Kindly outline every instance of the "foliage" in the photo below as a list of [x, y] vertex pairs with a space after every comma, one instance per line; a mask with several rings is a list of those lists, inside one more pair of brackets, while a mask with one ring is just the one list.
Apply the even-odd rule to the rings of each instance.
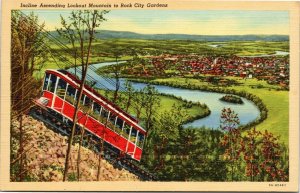
[[238, 167], [240, 166], [241, 142], [241, 132], [239, 128], [238, 127], [240, 123], [238, 116], [234, 111], [229, 108], [224, 108], [222, 111], [220, 119], [220, 123], [221, 123], [220, 127], [225, 133], [222, 141], [221, 142], [222, 146], [226, 149], [224, 154], [225, 160], [228, 160], [229, 169], [228, 169], [230, 173], [230, 180], [233, 181], [237, 180], [239, 175], [238, 171], [239, 171]]
[[11, 160], [11, 173], [13, 181], [18, 181], [29, 180], [26, 175], [24, 168], [26, 164], [24, 161], [24, 148], [27, 142], [27, 137], [24, 133], [23, 122], [23, 115], [28, 112], [33, 105], [32, 100], [37, 96], [40, 89], [41, 82], [32, 77], [34, 73], [42, 68], [47, 59], [45, 51], [43, 47], [46, 42], [42, 31], [44, 26], [44, 25], [39, 26], [35, 24], [38, 22], [38, 17], [31, 13], [27, 16], [18, 11], [12, 11], [11, 24], [12, 24], [11, 29], [11, 104], [12, 116], [18, 117], [20, 124], [18, 133], [11, 131], [11, 146], [14, 147], [18, 146], [18, 151], [14, 153], [14, 148], [11, 148], [11, 158], [17, 160]]
[[258, 137], [261, 133], [260, 132], [255, 130], [255, 127], [253, 130], [247, 131], [247, 135], [245, 135], [242, 144], [243, 148], [244, 158], [246, 166], [245, 170], [246, 176], [250, 178], [250, 181], [254, 181], [255, 177], [256, 176], [260, 173], [259, 168], [258, 162], [261, 152], [258, 151], [258, 146], [259, 140], [257, 139]]
[[164, 166], [164, 159], [161, 157], [166, 154], [166, 148], [169, 143], [176, 142], [179, 136], [179, 131], [178, 129], [180, 125], [183, 121], [187, 115], [185, 111], [183, 111], [181, 107], [174, 105], [170, 111], [166, 111], [160, 115], [160, 119], [153, 123], [155, 124], [155, 125], [152, 131], [149, 135], [149, 137], [148, 144], [152, 144], [147, 147], [153, 147], [154, 149], [154, 159], [157, 163], [154, 169], [155, 171], [158, 170]]
[[77, 176], [75, 172], [71, 172], [73, 173], [68, 174], [68, 181], [77, 181]]
[[174, 105], [171, 110], [165, 111], [155, 123], [152, 131], [152, 135], [148, 136], [148, 141], [149, 145], [144, 150], [142, 161], [143, 164], [159, 177], [159, 180], [166, 181], [203, 181], [207, 180], [214, 181], [222, 181], [226, 180], [227, 169], [225, 162], [221, 159], [220, 155], [224, 153], [224, 148], [219, 146], [223, 133], [217, 130], [209, 130], [204, 128], [200, 129], [186, 128], [182, 128], [181, 126], [187, 115], [182, 106]]
[[258, 131], [254, 128], [249, 130], [242, 140], [244, 146], [242, 150], [244, 155], [243, 160], [245, 164], [245, 176], [251, 181], [288, 181], [288, 160], [283, 155], [285, 148], [283, 145], [278, 142], [278, 137], [276, 137], [271, 133], [266, 130], [263, 132]]
[[[174, 133], [175, 134], [169, 132], [170, 139], [168, 139], [168, 143], [161, 150], [159, 159], [152, 159], [152, 165], [148, 163], [147, 167], [153, 170], [161, 181], [225, 181], [227, 171], [225, 161], [221, 160], [219, 155], [223, 153], [224, 149], [219, 145], [222, 134], [219, 130], [210, 130], [203, 128], [194, 129], [192, 128], [178, 128], [178, 132]], [[153, 146], [159, 149], [161, 146], [160, 140], [156, 140]], [[175, 141], [175, 138], [178, 133], [178, 136]]]
[[239, 123], [237, 115], [229, 109], [223, 109], [221, 117], [221, 128], [226, 131], [220, 144], [225, 148], [224, 158], [228, 160], [227, 165], [231, 176], [230, 180], [235, 181], [243, 180], [256, 181], [285, 181], [288, 179], [286, 167], [287, 168], [288, 160], [283, 155], [285, 148], [283, 145], [278, 143], [278, 137], [276, 137], [271, 133], [266, 130], [264, 133], [258, 131], [254, 128], [248, 131], [243, 135], [238, 127]]
[[31, 99], [35, 97], [37, 93], [37, 89], [40, 82], [36, 80], [32, 77], [33, 73], [40, 70], [43, 66], [47, 59], [43, 44], [46, 43], [42, 30], [45, 25], [37, 26], [38, 19], [39, 18], [32, 13], [28, 16], [23, 15], [18, 11], [13, 11], [11, 21], [12, 19], [11, 40], [11, 71], [12, 105], [12, 110], [17, 110], [18, 113], [22, 113], [26, 111], [30, 108], [31, 103]]
[[237, 96], [231, 95], [226, 95], [220, 98], [221, 102], [222, 101], [233, 103], [239, 104], [243, 104], [243, 102], [241, 98]]
[[[278, 137], [276, 137], [271, 133], [266, 130], [263, 134], [262, 139], [262, 145], [261, 149], [263, 154], [263, 161], [261, 165], [260, 164], [261, 169], [266, 171], [268, 181], [285, 181], [289, 178], [285, 172], [282, 168], [281, 158], [282, 156], [282, 148], [278, 142]], [[288, 160], [283, 160], [286, 161]]]

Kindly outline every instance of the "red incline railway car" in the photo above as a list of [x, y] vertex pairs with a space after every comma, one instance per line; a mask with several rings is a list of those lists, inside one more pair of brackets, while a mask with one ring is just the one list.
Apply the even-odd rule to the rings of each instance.
[[[141, 160], [142, 150], [146, 132], [138, 123], [138, 121], [127, 113], [114, 104], [110, 102], [93, 89], [87, 85], [85, 85], [80, 103], [80, 109], [78, 113], [78, 125], [99, 138], [103, 139], [106, 143], [110, 145], [121, 153], [125, 153], [135, 160], [139, 161]], [[72, 123], [75, 110], [75, 102], [78, 98], [80, 81], [72, 74], [64, 70], [47, 70], [45, 75], [42, 92], [42, 96], [35, 102], [38, 104], [59, 115], [61, 115], [63, 120]]]

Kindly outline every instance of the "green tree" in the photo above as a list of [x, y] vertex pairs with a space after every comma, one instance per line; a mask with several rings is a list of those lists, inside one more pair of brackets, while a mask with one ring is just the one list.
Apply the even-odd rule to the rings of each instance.
[[182, 107], [177, 105], [173, 105], [171, 110], [167, 111], [165, 111], [161, 114], [159, 119], [155, 124], [154, 128], [152, 132], [152, 139], [151, 143], [154, 148], [154, 158], [157, 163], [159, 163], [155, 166], [154, 170], [159, 170], [164, 167], [165, 157], [168, 153], [168, 149], [170, 145], [170, 143], [173, 144], [178, 139], [179, 135], [179, 128], [180, 126], [186, 118], [187, 117], [187, 113]]
[[201, 171], [201, 168], [196, 165], [203, 163], [205, 155], [202, 154], [203, 147], [205, 144], [201, 141], [201, 137], [196, 133], [198, 132], [194, 129], [183, 129], [180, 133], [179, 145], [178, 146], [179, 150], [177, 154], [177, 161], [179, 165], [177, 166], [177, 170], [180, 176], [181, 180], [188, 181], [190, 181], [196, 178]]

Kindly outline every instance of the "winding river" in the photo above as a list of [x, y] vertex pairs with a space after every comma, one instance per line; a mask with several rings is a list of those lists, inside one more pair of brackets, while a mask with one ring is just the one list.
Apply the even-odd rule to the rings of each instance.
[[281, 51], [275, 51], [275, 53], [273, 54], [263, 54], [259, 55], [247, 56], [240, 56], [243, 57], [249, 57], [247, 58], [256, 57], [263, 57], [278, 56], [285, 56], [289, 55], [289, 52]]
[[[209, 128], [218, 129], [220, 125], [219, 119], [220, 121], [221, 110], [224, 108], [230, 108], [234, 110], [239, 116], [241, 124], [246, 124], [253, 121], [258, 118], [259, 118], [260, 114], [259, 110], [253, 102], [246, 99], [247, 98], [242, 98], [244, 104], [234, 104], [225, 102], [218, 100], [226, 94], [221, 93], [209, 92], [199, 90], [195, 90], [185, 89], [159, 85], [152, 85], [161, 93], [171, 94], [177, 96], [190, 101], [204, 103], [208, 106], [211, 111], [210, 115], [204, 118], [199, 119], [189, 123], [185, 124], [184, 127], [191, 127], [198, 128], [204, 126]], [[94, 70], [102, 67], [110, 65], [115, 64], [115, 62], [106, 62], [90, 65], [88, 72], [89, 77], [91, 77], [97, 81], [96, 87], [103, 89], [114, 89], [115, 87], [112, 81], [95, 73]], [[144, 83], [138, 83], [132, 82], [134, 89], [141, 89], [147, 85]], [[126, 79], [120, 79], [121, 87], [124, 88], [124, 84]], [[74, 68], [68, 70], [74, 72]]]

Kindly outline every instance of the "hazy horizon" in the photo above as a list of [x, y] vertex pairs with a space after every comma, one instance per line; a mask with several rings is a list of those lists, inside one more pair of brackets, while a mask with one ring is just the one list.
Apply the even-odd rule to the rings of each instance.
[[[174, 34], [197, 35], [217, 35], [221, 36], [226, 35], [289, 35], [289, 15], [288, 11], [235, 11], [212, 10], [206, 11], [166, 10], [112, 10], [104, 17], [108, 19], [101, 24], [99, 30], [124, 31], [142, 34]], [[66, 18], [68, 17], [71, 10], [22, 10], [26, 13], [32, 11], [39, 16], [39, 22], [45, 22], [46, 29], [52, 31], [60, 27], [60, 15]]]

